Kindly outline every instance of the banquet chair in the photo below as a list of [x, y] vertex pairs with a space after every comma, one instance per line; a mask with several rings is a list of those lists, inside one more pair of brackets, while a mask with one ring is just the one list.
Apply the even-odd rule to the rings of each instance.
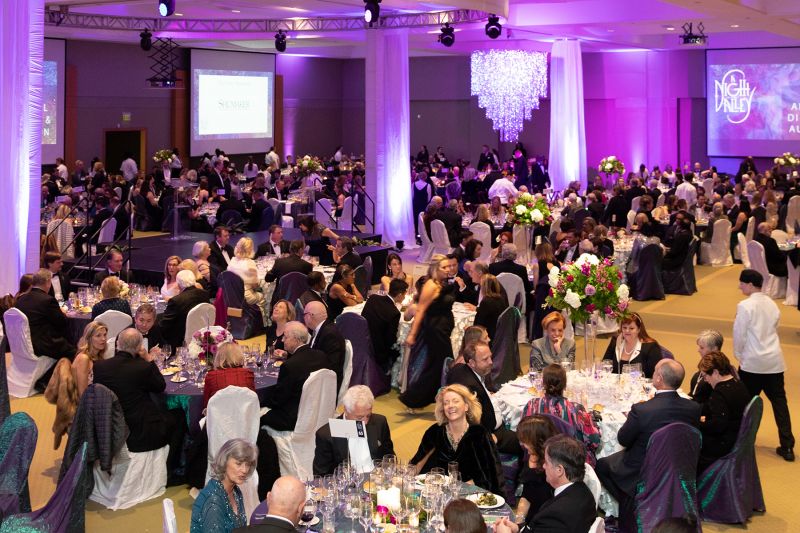
[[629, 282], [633, 299], [638, 301], [653, 300], [663, 300], [665, 297], [664, 287], [662, 277], [662, 270], [663, 250], [659, 244], [648, 244], [643, 247], [639, 253], [638, 258], [639, 266], [635, 273], [629, 274]]
[[745, 235], [746, 240], [748, 243], [753, 240], [756, 228], [756, 222], [754, 217], [749, 217], [749, 218], [746, 224]]
[[48, 223], [46, 232], [48, 235], [52, 234], [54, 235], [58, 246], [58, 250], [61, 255], [66, 258], [72, 258], [75, 256], [74, 251], [74, 244], [72, 244], [74, 239], [74, 228], [72, 224], [64, 221], [61, 219], [53, 219]]
[[774, 276], [768, 272], [766, 261], [764, 247], [758, 242], [754, 240], [747, 243], [747, 250], [752, 269], [757, 271], [763, 276], [763, 283], [762, 292], [775, 299], [784, 298], [786, 294], [787, 278]]
[[700, 515], [702, 519], [713, 522], [745, 524], [755, 511], [762, 512], [766, 511], [755, 452], [755, 441], [763, 412], [763, 400], [757, 395], [750, 402], [745, 410], [735, 444], [730, 452], [713, 463], [701, 474], [697, 485], [700, 504]]
[[46, 505], [41, 509], [29, 513], [13, 515], [5, 519], [0, 527], [0, 533], [18, 533], [22, 531], [44, 531], [52, 533], [62, 533], [81, 532], [85, 531], [85, 507], [86, 495], [85, 490], [87, 443], [83, 442], [80, 447], [73, 462]]
[[262, 426], [274, 440], [278, 451], [281, 475], [292, 475], [302, 480], [313, 478], [313, 461], [315, 450], [315, 435], [317, 430], [328, 422], [329, 418], [335, 415], [337, 393], [336, 388], [336, 375], [332, 370], [322, 369], [312, 373], [307, 379], [303, 386], [303, 390], [298, 408], [298, 419], [293, 431], [278, 431], [268, 426]]
[[162, 501], [162, 529], [163, 533], [178, 533], [177, 526], [177, 521], [175, 513], [174, 504], [173, 500], [169, 498], [164, 498]]
[[490, 342], [493, 359], [491, 376], [493, 384], [498, 387], [514, 379], [521, 374], [521, 368], [518, 338], [514, 333], [518, 331], [521, 321], [520, 311], [516, 307], [510, 306], [499, 315], [495, 336]]
[[327, 227], [337, 227], [336, 221], [333, 217], [334, 211], [335, 211], [329, 199], [327, 198], [321, 198], [315, 202], [315, 206], [314, 215], [317, 222]]
[[184, 345], [188, 346], [192, 339], [193, 333], [205, 327], [213, 326], [215, 322], [215, 315], [216, 311], [214, 306], [209, 303], [201, 303], [192, 308], [187, 315], [185, 330]]
[[[634, 212], [638, 212], [641, 198], [641, 196], [638, 196], [633, 198], [631, 202], [631, 206], [630, 210]], [[576, 228], [581, 226], [576, 224]]]
[[447, 382], [447, 375], [452, 367], [454, 362], [454, 357], [446, 357], [443, 364], [442, 369], [440, 384], [441, 388], [442, 387], [446, 386]]
[[635, 221], [636, 213], [636, 212], [632, 210], [629, 210], [627, 214], [626, 230], [627, 232], [631, 232], [632, 227]]
[[347, 339], [345, 339], [345, 355], [343, 365], [343, 378], [337, 394], [337, 406], [341, 404], [345, 394], [350, 385], [353, 372], [353, 347], [351, 342]]
[[337, 219], [337, 229], [348, 230], [353, 230], [353, 200], [351, 196], [345, 197], [345, 199], [341, 215]]
[[444, 224], [441, 220], [433, 220], [430, 225], [431, 227], [431, 240], [433, 247], [433, 253], [445, 255], [449, 254], [452, 250], [446, 228]]
[[576, 436], [576, 428], [570, 423], [559, 416], [554, 415], [550, 413], [541, 413], [541, 415], [549, 419], [553, 424], [556, 430], [560, 433], [573, 438]]
[[[205, 424], [208, 437], [208, 463], [206, 475], [206, 483], [212, 478], [211, 464], [222, 446], [229, 440], [236, 438], [241, 438], [255, 445], [258, 437], [260, 417], [259, 399], [255, 392], [247, 388], [235, 386], [228, 386], [213, 395], [208, 403], [206, 418], [201, 422], [201, 426]], [[240, 487], [243, 495], [246, 514], [250, 516], [260, 502], [257, 491], [258, 485], [258, 472], [254, 471], [252, 476]]]
[[35, 422], [27, 413], [17, 412], [7, 418], [0, 427], [0, 524], [4, 517], [14, 514], [31, 512], [31, 508], [28, 484], [28, 474], [38, 438], [38, 432]]
[[[373, 277], [374, 271], [373, 260], [371, 256], [366, 256], [363, 260], [362, 264], [367, 275], [366, 277], [367, 281], [368, 287], [371, 287], [373, 283]], [[368, 294], [361, 294], [366, 299]]]
[[[365, 385], [369, 387], [375, 397], [390, 392], [390, 378], [383, 373], [375, 358], [375, 350], [369, 331], [367, 320], [359, 314], [351, 312], [344, 312], [334, 320], [336, 327], [352, 348], [352, 362], [351, 366], [352, 372], [348, 386]], [[343, 378], [343, 386], [345, 382]]]
[[43, 355], [37, 356], [34, 352], [31, 339], [29, 324], [27, 316], [16, 308], [10, 308], [4, 314], [4, 318], [7, 338], [11, 356], [7, 369], [8, 392], [12, 396], [19, 398], [29, 397], [36, 393], [34, 388], [36, 381], [44, 375], [50, 367], [56, 363], [55, 359]]
[[700, 263], [714, 266], [729, 266], [733, 264], [730, 249], [731, 222], [726, 219], [720, 219], [714, 222], [712, 241], [709, 243], [704, 242], [700, 244]]
[[800, 222], [800, 196], [793, 196], [789, 201], [787, 207], [785, 222], [785, 227], [787, 231], [791, 228], [795, 228], [797, 223]]
[[745, 268], [751, 268], [747, 247], [747, 241], [744, 234], [740, 232], [737, 234], [738, 246], [737, 250], [739, 251], [740, 258]]
[[795, 267], [789, 257], [787, 257], [787, 269], [788, 275], [786, 297], [783, 303], [784, 305], [793, 306], [798, 306], [798, 292], [800, 292], [800, 267]]
[[665, 194], [661, 194], [658, 197], [657, 201], [656, 199], [656, 207], [662, 207], [665, 203], [666, 199], [666, 195]]
[[423, 222], [424, 213], [421, 212], [418, 217], [418, 225], [421, 242], [420, 252], [417, 259], [420, 263], [425, 263], [429, 262], [433, 253], [433, 244], [425, 228], [424, 221]]
[[[116, 348], [116, 337], [109, 337], [106, 342], [106, 351], [103, 357], [105, 359], [110, 359], [115, 356]], [[146, 339], [145, 340], [146, 343]]]
[[[505, 272], [498, 274], [497, 279], [505, 291], [507, 296], [509, 305], [515, 307], [519, 310], [522, 317], [526, 316], [526, 296], [524, 290], [524, 286], [523, 282], [519, 276], [515, 274]], [[522, 343], [527, 341], [526, 334], [526, 325], [523, 320], [519, 326], [517, 334], [518, 342]]]
[[695, 273], [693, 262], [698, 249], [698, 241], [695, 237], [690, 245], [687, 255], [681, 267], [675, 270], [664, 270], [662, 273], [662, 278], [666, 294], [690, 295], [697, 292]]
[[780, 230], [773, 230], [770, 235], [779, 245], [784, 244], [788, 241], [789, 236], [786, 231]]
[[712, 198], [713, 194], [713, 178], [707, 178], [702, 181], [702, 186], [705, 191], [707, 199], [708, 198]]
[[447, 184], [445, 188], [446, 197], [448, 202], [453, 199], [460, 200], [462, 194], [461, 185], [460, 181], [454, 180]]
[[267, 198], [267, 203], [271, 206], [274, 215], [274, 219], [272, 223], [276, 224], [280, 224], [280, 218], [283, 214], [283, 204], [276, 198]]
[[277, 283], [272, 301], [273, 303], [279, 300], [284, 299], [291, 302], [296, 300], [308, 289], [308, 279], [307, 275], [300, 272], [291, 272], [280, 277]]
[[[637, 486], [635, 500], [636, 520], [639, 532], [650, 532], [663, 519], [673, 517], [681, 517], [685, 515], [698, 516], [698, 498], [696, 486], [696, 472], [702, 438], [699, 430], [685, 423], [671, 423], [654, 432], [649, 439], [645, 459], [640, 472], [640, 480]], [[702, 531], [698, 520], [697, 530]]]
[[102, 223], [97, 239], [97, 245], [90, 245], [92, 255], [98, 254], [98, 246], [105, 245], [109, 245], [113, 243], [116, 230], [117, 222], [115, 218], [111, 217]]
[[[261, 311], [257, 305], [247, 303], [244, 296], [244, 286], [242, 278], [233, 272], [224, 271], [218, 275], [218, 284], [222, 297], [222, 301], [226, 316], [226, 322], [230, 324], [230, 334], [237, 340], [247, 339], [261, 333], [264, 329]], [[223, 322], [222, 326], [227, 325]]]
[[116, 310], [107, 310], [96, 317], [95, 321], [101, 322], [108, 328], [107, 335], [109, 337], [115, 337], [124, 330], [133, 324], [133, 320], [131, 316]]
[[354, 270], [354, 275], [355, 277], [354, 282], [356, 287], [361, 294], [364, 299], [368, 298], [368, 294], [370, 287], [370, 281], [367, 275], [366, 268], [362, 265], [357, 266]]
[[591, 464], [585, 463], [584, 483], [591, 492], [597, 506], [599, 504], [599, 500], [602, 489], [601, 483], [594, 469]]
[[473, 238], [481, 242], [482, 246], [481, 253], [478, 259], [481, 261], [487, 262], [492, 251], [491, 244], [491, 228], [484, 222], [477, 221], [479, 222], [474, 222], [469, 226], [469, 230], [473, 233]]
[[[561, 227], [561, 218], [558, 218], [552, 222], [550, 227], [550, 231], [551, 235], [555, 233], [559, 233], [561, 230], [560, 225]], [[551, 243], [555, 241], [552, 241], [551, 239]]]
[[670, 350], [666, 348], [662, 345], [659, 345], [659, 346], [661, 353], [661, 359], [675, 359], [674, 355]]

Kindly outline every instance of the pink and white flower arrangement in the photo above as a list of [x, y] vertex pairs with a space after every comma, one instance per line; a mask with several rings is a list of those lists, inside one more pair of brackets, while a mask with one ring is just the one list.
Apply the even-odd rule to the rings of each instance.
[[219, 346], [226, 342], [234, 342], [232, 335], [226, 329], [219, 326], [208, 326], [193, 333], [188, 349], [191, 356], [204, 359], [208, 362], [212, 361], [217, 352]]
[[540, 194], [535, 196], [528, 193], [522, 193], [510, 202], [507, 211], [507, 219], [510, 223], [531, 226], [535, 225], [544, 226], [550, 224], [553, 219], [550, 209], [545, 199]]
[[623, 163], [615, 156], [612, 155], [605, 158], [603, 158], [598, 166], [598, 171], [608, 174], [618, 174], [623, 177], [625, 173], [625, 167]]

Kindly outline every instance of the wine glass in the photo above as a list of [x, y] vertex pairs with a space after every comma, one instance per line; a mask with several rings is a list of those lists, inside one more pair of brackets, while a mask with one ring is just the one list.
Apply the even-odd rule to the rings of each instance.
[[368, 496], [361, 499], [360, 511], [358, 520], [366, 533], [370, 532], [373, 521], [375, 508], [374, 508], [371, 497]]
[[165, 359], [169, 359], [171, 357], [172, 353], [172, 347], [168, 344], [162, 344], [161, 346], [161, 350], [165, 357]]
[[316, 513], [317, 503], [314, 499], [307, 499], [303, 507], [303, 511], [301, 517], [301, 522], [306, 528], [307, 532], [314, 518]]
[[361, 506], [361, 498], [359, 494], [350, 494], [345, 500], [344, 516], [351, 520], [351, 533], [355, 533], [355, 520], [359, 518]]

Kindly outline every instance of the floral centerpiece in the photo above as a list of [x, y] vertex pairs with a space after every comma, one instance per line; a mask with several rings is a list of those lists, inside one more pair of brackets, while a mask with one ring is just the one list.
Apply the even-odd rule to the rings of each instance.
[[122, 298], [126, 298], [129, 296], [130, 292], [130, 288], [128, 284], [124, 281], [120, 280], [120, 292], [119, 297]]
[[604, 173], [608, 175], [613, 174], [618, 174], [623, 177], [625, 173], [625, 167], [623, 163], [615, 156], [611, 155], [601, 160], [598, 166], [598, 171]]
[[522, 193], [509, 203], [507, 219], [514, 224], [519, 224], [527, 226], [531, 226], [535, 225], [544, 226], [551, 223], [553, 219], [550, 209], [544, 198], [539, 195], [535, 196], [528, 193]]
[[785, 152], [781, 156], [774, 158], [774, 163], [779, 166], [788, 166], [792, 168], [797, 167], [800, 162], [800, 157], [791, 153], [792, 152]]
[[206, 364], [211, 365], [220, 345], [226, 342], [233, 342], [233, 338], [229, 331], [219, 326], [208, 326], [193, 333], [188, 349], [191, 356], [197, 357], [205, 360]]
[[297, 162], [298, 171], [310, 173], [308, 174], [319, 172], [322, 167], [320, 163], [314, 158], [308, 155], [306, 155]]
[[172, 150], [166, 149], [162, 149], [157, 151], [156, 151], [153, 157], [153, 161], [160, 163], [170, 163], [174, 157]]

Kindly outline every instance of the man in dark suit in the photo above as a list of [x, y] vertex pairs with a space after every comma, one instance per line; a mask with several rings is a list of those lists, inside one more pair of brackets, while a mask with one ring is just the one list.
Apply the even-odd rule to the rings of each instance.
[[234, 256], [234, 248], [229, 244], [230, 236], [230, 230], [224, 226], [219, 226], [214, 229], [215, 240], [209, 244], [211, 252], [208, 258], [209, 263], [216, 268], [218, 272], [226, 271], [230, 261]]
[[630, 187], [626, 190], [623, 196], [625, 200], [628, 210], [632, 209], [631, 208], [632, 202], [634, 198], [639, 197], [643, 195], [647, 192], [645, 188], [641, 186], [641, 181], [637, 178], [633, 178], [630, 183]]
[[256, 253], [256, 257], [260, 257], [270, 255], [274, 255], [278, 257], [289, 252], [289, 241], [283, 240], [283, 228], [279, 225], [274, 224], [269, 227], [269, 237], [268, 241], [258, 246]]
[[275, 186], [268, 191], [268, 198], [282, 200], [288, 200], [289, 196], [289, 190], [286, 186], [284, 179], [280, 178], [275, 182]]
[[397, 340], [397, 332], [401, 314], [398, 306], [403, 300], [408, 289], [408, 283], [399, 279], [393, 279], [390, 283], [388, 295], [376, 294], [369, 296], [362, 310], [361, 315], [367, 322], [376, 360], [384, 373], [388, 373], [399, 354], [395, 347]]
[[307, 275], [308, 289], [299, 298], [300, 303], [303, 308], [310, 302], [314, 301], [321, 302], [327, 310], [327, 296], [325, 292], [326, 282], [324, 275], [321, 272], [313, 271]]
[[337, 391], [340, 387], [343, 379], [345, 353], [346, 347], [344, 338], [333, 323], [327, 320], [327, 309], [321, 302], [311, 301], [304, 307], [304, 316], [305, 324], [312, 333], [310, 344], [311, 347], [324, 353], [327, 360], [326, 368], [333, 370], [337, 376]]
[[275, 217], [274, 211], [270, 204], [264, 198], [264, 192], [260, 189], [254, 189], [252, 193], [252, 205], [250, 209], [248, 226], [247, 229], [252, 232], [260, 230], [273, 222]]
[[338, 265], [347, 265], [354, 269], [363, 264], [363, 260], [358, 253], [354, 251], [354, 240], [348, 237], [340, 237], [337, 241], [333, 251], [334, 262]]
[[313, 269], [313, 265], [301, 258], [304, 252], [304, 242], [301, 240], [292, 240], [289, 246], [289, 256], [278, 258], [275, 262], [272, 269], [266, 274], [265, 280], [268, 282], [278, 281], [284, 275], [293, 272], [299, 272], [307, 275], [311, 273]]
[[57, 252], [46, 252], [43, 261], [45, 268], [52, 272], [51, 286], [48, 294], [54, 297], [59, 301], [66, 301], [73, 290], [69, 277], [61, 271], [63, 264], [62, 256]]
[[120, 333], [117, 338], [117, 349], [114, 358], [96, 361], [93, 367], [93, 380], [95, 384], [101, 384], [112, 390], [119, 399], [129, 431], [127, 446], [130, 452], [144, 452], [159, 449], [169, 443], [170, 447], [167, 461], [168, 471], [168, 486], [179, 482], [170, 475], [173, 469], [179, 465], [186, 426], [183, 411], [179, 409], [164, 411], [151, 399], [151, 393], [162, 393], [166, 387], [165, 381], [154, 361], [154, 355], [144, 349], [142, 335], [135, 328], [128, 328]]
[[673, 422], [680, 422], [698, 426], [700, 421], [701, 409], [700, 404], [680, 397], [677, 392], [684, 378], [684, 368], [680, 363], [672, 359], [662, 359], [657, 363], [653, 376], [653, 385], [656, 390], [655, 396], [647, 402], [632, 405], [626, 421], [619, 431], [617, 437], [624, 450], [598, 460], [596, 472], [602, 484], [620, 503], [620, 510], [626, 509], [629, 515], [632, 511], [632, 502], [645, 458], [649, 439], [655, 431]]
[[122, 269], [124, 260], [123, 255], [119, 250], [115, 248], [108, 252], [106, 260], [106, 269], [97, 272], [94, 277], [93, 280], [95, 286], [101, 285], [103, 280], [110, 276], [115, 276], [128, 283], [132, 282], [132, 276], [130, 272]]
[[502, 452], [521, 456], [522, 451], [515, 432], [508, 429], [504, 426], [500, 407], [493, 402], [486, 381], [492, 370], [492, 353], [489, 345], [481, 340], [466, 346], [464, 350], [464, 364], [458, 364], [452, 367], [448, 373], [446, 380], [448, 385], [453, 384], [462, 384], [474, 393], [482, 406], [481, 425], [496, 437], [498, 450]]
[[98, 195], [95, 200], [95, 207], [96, 211], [91, 223], [83, 235], [82, 242], [97, 243], [99, 235], [98, 233], [104, 222], [113, 216], [113, 211], [109, 206], [109, 201], [107, 196], [103, 195]]
[[276, 430], [283, 431], [293, 431], [298, 418], [298, 409], [301, 398], [303, 386], [306, 380], [312, 372], [329, 367], [326, 355], [318, 349], [313, 349], [308, 345], [309, 335], [305, 327], [300, 322], [292, 321], [285, 326], [284, 341], [285, 350], [290, 355], [280, 368], [277, 383], [267, 388], [264, 393], [263, 406], [271, 408], [268, 412], [261, 417], [261, 425], [266, 425]]
[[773, 275], [779, 277], [788, 277], [788, 271], [786, 259], [786, 255], [781, 252], [775, 239], [771, 237], [772, 228], [769, 223], [763, 222], [757, 226], [757, 232], [753, 239], [760, 243], [764, 248], [768, 272]]
[[176, 277], [180, 293], [169, 300], [161, 321], [161, 328], [165, 339], [173, 346], [181, 346], [184, 341], [187, 315], [197, 305], [209, 302], [210, 297], [208, 291], [196, 287], [194, 274], [190, 271], [184, 270], [179, 272]]
[[554, 496], [542, 504], [538, 512], [521, 528], [506, 518], [503, 518], [495, 524], [495, 533], [516, 533], [549, 532], [582, 533], [589, 531], [596, 518], [596, 503], [590, 490], [583, 482], [585, 471], [585, 450], [579, 441], [560, 433], [545, 442], [545, 455], [543, 465], [547, 481], [554, 489]]
[[160, 325], [156, 323], [157, 315], [155, 307], [151, 304], [145, 302], [136, 309], [134, 317], [134, 324], [136, 328], [142, 335], [145, 348], [149, 351], [166, 344]]
[[458, 201], [452, 198], [448, 203], [446, 208], [438, 211], [435, 218], [442, 221], [447, 231], [449, 241], [451, 247], [455, 248], [459, 246], [461, 242], [462, 222], [462, 217], [457, 213], [458, 205]]
[[306, 488], [303, 482], [293, 476], [282, 476], [276, 480], [266, 498], [268, 513], [260, 523], [234, 529], [232, 533], [294, 533], [302, 515], [303, 508], [306, 501]]
[[603, 216], [605, 209], [605, 205], [598, 198], [598, 194], [594, 192], [590, 192], [587, 196], [587, 201], [586, 208], [589, 212], [592, 218], [599, 223]]
[[531, 169], [530, 182], [534, 192], [540, 192], [544, 190], [547, 185], [545, 176], [541, 166], [538, 162], [537, 158], [532, 158], [531, 165]]
[[116, 226], [114, 236], [114, 240], [121, 238], [127, 231], [130, 225], [130, 212], [128, 208], [129, 203], [121, 201], [121, 199], [115, 196], [112, 196], [109, 201], [112, 212], [112, 216], [116, 221]]
[[662, 267], [663, 270], [675, 270], [680, 269], [687, 257], [693, 237], [690, 228], [690, 223], [684, 212], [678, 212], [675, 221], [675, 231], [669, 248], [663, 256]]
[[212, 169], [208, 176], [209, 190], [212, 196], [217, 194], [217, 190], [225, 188], [223, 175], [224, 163], [220, 158], [214, 164]]
[[366, 442], [349, 442], [348, 439], [332, 437], [329, 423], [322, 426], [316, 433], [316, 445], [313, 466], [314, 475], [328, 476], [333, 474], [337, 466], [347, 459], [360, 471], [367, 471], [371, 469], [373, 460], [378, 460], [387, 455], [395, 455], [388, 422], [384, 416], [372, 413], [374, 397], [369, 387], [361, 384], [348, 388], [343, 399], [344, 413], [340, 418], [362, 422], [366, 428]]
[[19, 296], [14, 306], [27, 317], [28, 321], [33, 348], [35, 356], [46, 356], [56, 359], [64, 357], [72, 359], [76, 352], [76, 347], [67, 340], [68, 334], [68, 326], [66, 316], [61, 310], [56, 299], [48, 294], [51, 288], [52, 273], [47, 269], [41, 269], [33, 274], [32, 287], [30, 291]]

